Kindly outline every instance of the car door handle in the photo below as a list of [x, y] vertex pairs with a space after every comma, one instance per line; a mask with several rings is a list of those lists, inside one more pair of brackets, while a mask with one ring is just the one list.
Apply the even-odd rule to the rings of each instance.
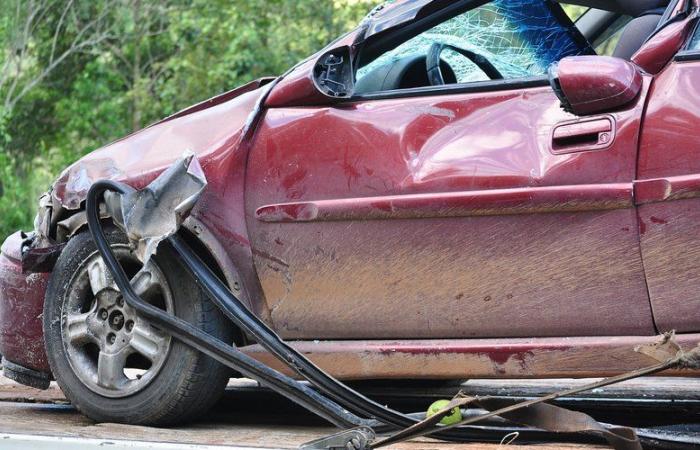
[[590, 119], [561, 123], [553, 128], [551, 147], [554, 154], [561, 154], [604, 149], [610, 146], [614, 138], [614, 120], [610, 117]]

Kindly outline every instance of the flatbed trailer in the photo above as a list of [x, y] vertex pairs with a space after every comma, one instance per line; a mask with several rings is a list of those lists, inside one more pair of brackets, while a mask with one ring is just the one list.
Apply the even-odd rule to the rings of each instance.
[[[55, 384], [45, 391], [25, 387], [0, 377], [0, 449], [103, 449], [193, 449], [293, 449], [308, 441], [331, 434], [337, 430], [273, 393], [261, 388], [252, 380], [232, 380], [222, 401], [206, 416], [196, 423], [170, 428], [158, 428], [94, 422], [82, 415], [72, 407]], [[700, 422], [700, 379], [675, 379], [638, 380], [583, 395], [574, 399], [563, 399], [561, 403], [585, 405], [585, 409], [612, 408], [623, 413], [631, 408], [639, 414], [674, 415], [683, 414], [686, 420]], [[532, 398], [553, 389], [580, 383], [574, 380], [520, 381], [471, 380], [461, 384], [381, 382], [363, 386], [363, 392], [388, 402], [417, 410], [423, 408], [436, 398], [447, 396], [459, 389], [478, 395], [488, 394], [522, 398]], [[422, 438], [390, 447], [396, 449], [466, 450], [479, 449], [488, 450], [502, 448], [500, 444], [453, 444]], [[581, 450], [610, 448], [600, 445], [550, 443], [522, 446], [515, 440], [508, 447], [535, 450], [572, 449]]]

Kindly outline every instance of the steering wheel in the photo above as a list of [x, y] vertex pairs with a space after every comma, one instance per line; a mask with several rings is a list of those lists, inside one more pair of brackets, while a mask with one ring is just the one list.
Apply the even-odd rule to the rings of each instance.
[[441, 54], [446, 49], [450, 49], [466, 57], [479, 67], [490, 79], [495, 80], [505, 79], [498, 69], [489, 61], [485, 57], [474, 52], [451, 45], [442, 43], [433, 43], [426, 56], [426, 64], [429, 82], [433, 86], [438, 86], [446, 84], [440, 67], [441, 63]]

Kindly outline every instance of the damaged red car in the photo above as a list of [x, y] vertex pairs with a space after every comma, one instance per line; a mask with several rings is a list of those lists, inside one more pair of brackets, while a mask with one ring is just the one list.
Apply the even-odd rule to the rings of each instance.
[[[265, 323], [329, 373], [340, 379], [426, 379], [583, 377], [612, 375], [648, 365], [649, 358], [631, 349], [673, 329], [680, 344], [689, 347], [700, 342], [700, 36], [697, 0], [458, 0], [399, 0], [376, 8], [358, 27], [279, 77], [258, 80], [191, 107], [90, 154], [68, 167], [40, 200], [34, 231], [15, 233], [4, 242], [0, 259], [0, 349], [6, 376], [43, 389], [54, 378], [74, 405], [94, 420], [165, 425], [200, 415], [220, 396], [232, 371], [166, 334], [124, 303], [86, 227], [85, 197], [93, 182], [108, 178], [142, 189], [187, 151], [194, 153], [209, 184], [179, 231], [202, 260]], [[290, 372], [249, 336], [228, 323], [164, 245], [145, 271], [133, 246], [105, 209], [102, 218], [114, 251], [136, 287], [142, 298], [279, 370]], [[568, 17], [560, 2], [586, 7], [581, 17]]]

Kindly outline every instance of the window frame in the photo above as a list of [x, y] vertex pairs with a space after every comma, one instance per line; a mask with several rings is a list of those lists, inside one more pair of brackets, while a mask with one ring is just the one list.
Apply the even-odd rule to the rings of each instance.
[[439, 86], [429, 86], [414, 88], [410, 88], [387, 91], [380, 91], [369, 93], [357, 94], [345, 100], [347, 102], [355, 102], [359, 101], [422, 97], [469, 93], [492, 92], [551, 86], [547, 75], [522, 78], [514, 78], [503, 80], [498, 80], [478, 81], [466, 83], [461, 83]]
[[694, 20], [696, 21], [692, 32], [688, 34], [687, 40], [684, 44], [681, 50], [675, 55], [674, 60], [676, 62], [685, 62], [700, 61], [700, 48], [696, 49], [691, 49], [690, 46], [696, 36], [700, 35], [700, 19], [698, 18], [699, 14], [697, 12]]
[[[428, 30], [442, 23], [468, 11], [486, 5], [494, 0], [460, 0], [448, 6], [396, 29], [391, 29], [373, 36], [367, 41], [362, 43], [359, 51], [353, 61], [353, 74], [354, 82], [359, 67], [365, 62], [364, 58], [369, 58], [370, 62], [383, 54]], [[343, 102], [355, 102], [359, 101], [433, 96], [468, 93], [493, 92], [550, 86], [548, 75], [536, 75], [528, 77], [499, 80], [491, 80], [452, 84], [440, 86], [431, 86], [354, 94]], [[558, 20], [563, 23], [569, 22], [575, 28], [575, 24], [558, 3], [553, 1], [556, 7], [553, 12]], [[574, 37], [582, 44], [590, 47], [590, 43], [579, 31]], [[367, 56], [368, 48], [371, 53]]]

